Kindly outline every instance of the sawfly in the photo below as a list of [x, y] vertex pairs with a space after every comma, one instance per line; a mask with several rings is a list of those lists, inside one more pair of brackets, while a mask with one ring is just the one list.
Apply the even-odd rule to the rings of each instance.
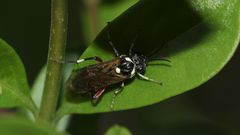
[[[162, 83], [148, 77], [144, 75], [148, 62], [156, 59], [152, 59], [138, 52], [132, 53], [132, 48], [133, 50], [135, 39], [136, 41], [137, 35], [131, 44], [128, 55], [120, 54], [114, 45], [110, 37], [110, 24], [108, 21], [108, 43], [112, 48], [114, 52], [116, 57], [111, 60], [103, 62], [103, 61], [100, 57], [96, 56], [86, 58], [77, 60], [76, 63], [78, 64], [84, 61], [90, 60], [94, 60], [100, 63], [92, 65], [76, 70], [74, 76], [73, 73], [70, 77], [68, 85], [68, 89], [77, 94], [83, 95], [90, 94], [93, 100], [97, 101], [101, 96], [104, 92], [108, 86], [115, 84], [120, 84], [120, 88], [115, 91], [114, 92], [111, 103], [110, 108], [113, 109], [116, 96], [123, 90], [124, 86], [124, 81], [125, 81], [134, 77], [137, 76], [142, 79], [162, 85]], [[164, 60], [170, 62], [169, 60], [165, 59], [157, 59], [160, 60]]]

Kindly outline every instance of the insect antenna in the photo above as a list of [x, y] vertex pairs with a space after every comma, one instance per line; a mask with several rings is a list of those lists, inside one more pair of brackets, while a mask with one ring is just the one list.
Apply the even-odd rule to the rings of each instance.
[[164, 46], [163, 44], [161, 47], [157, 48], [152, 51], [147, 55], [148, 61], [160, 60], [165, 61], [170, 63], [172, 62], [168, 59], [164, 58], [157, 58], [155, 57], [157, 52], [163, 48]]
[[157, 48], [153, 50], [148, 54], [147, 53], [147, 57], [149, 61], [153, 60], [155, 55], [159, 50], [163, 48], [164, 47], [161, 47]]
[[107, 28], [108, 30], [107, 34], [108, 42], [111, 46], [114, 51], [115, 54], [118, 58], [119, 54], [119, 53], [113, 43], [110, 36], [111, 27], [110, 26], [110, 22], [107, 22]]
[[133, 55], [132, 54], [132, 50], [135, 44], [136, 39], [138, 38], [138, 34], [137, 33], [131, 44], [129, 50], [129, 56]]

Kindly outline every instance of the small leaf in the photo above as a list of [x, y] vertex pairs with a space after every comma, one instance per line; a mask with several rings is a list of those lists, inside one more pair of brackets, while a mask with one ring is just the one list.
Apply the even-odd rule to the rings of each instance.
[[104, 134], [107, 135], [132, 135], [130, 131], [126, 128], [122, 126], [116, 125], [113, 126], [107, 130], [108, 131]]
[[44, 83], [46, 74], [46, 65], [44, 65], [38, 74], [34, 81], [33, 85], [31, 89], [31, 93], [33, 100], [38, 108], [40, 108], [41, 101], [44, 87]]
[[[240, 34], [240, 1], [236, 0], [222, 0], [218, 1], [206, 0], [181, 1], [175, 0], [164, 1], [154, 0], [142, 0], [113, 21], [112, 24], [111, 36], [116, 48], [122, 53], [126, 54], [131, 43], [136, 34], [140, 34], [135, 44], [134, 50], [147, 54], [159, 48], [163, 48], [157, 54], [158, 57], [165, 56], [171, 61], [171, 64], [161, 61], [156, 61], [147, 67], [145, 75], [163, 82], [162, 86], [136, 78], [131, 81], [127, 82], [122, 93], [117, 96], [114, 109], [117, 110], [122, 110], [146, 106], [159, 102], [163, 100], [190, 90], [202, 84], [218, 73], [229, 60], [236, 49], [239, 42]], [[89, 113], [106, 112], [111, 111], [109, 107], [110, 106], [113, 93], [110, 86], [97, 105], [93, 106], [90, 101], [83, 100], [76, 96], [69, 96], [68, 92], [59, 113], [59, 116], [70, 113]], [[114, 55], [112, 50], [107, 41], [107, 30], [105, 29], [97, 37], [96, 42], [87, 49], [81, 57], [84, 58], [91, 56], [99, 56], [106, 60], [113, 59]], [[86, 62], [76, 65], [75, 69], [84, 67], [95, 62]], [[72, 101], [73, 98], [79, 98], [77, 102]]]
[[1, 64], [0, 71], [0, 108], [9, 108], [13, 107], [22, 106], [29, 108], [31, 111], [35, 111], [35, 106], [30, 96], [30, 93], [25, 71], [24, 67], [19, 57], [16, 53], [7, 43], [0, 39], [0, 66]]
[[4, 117], [6, 118], [1, 118], [0, 125], [0, 133], [3, 135], [37, 135], [56, 135], [61, 133], [58, 133], [52, 129], [51, 129], [48, 127], [44, 127], [36, 124], [29, 120], [17, 117]]

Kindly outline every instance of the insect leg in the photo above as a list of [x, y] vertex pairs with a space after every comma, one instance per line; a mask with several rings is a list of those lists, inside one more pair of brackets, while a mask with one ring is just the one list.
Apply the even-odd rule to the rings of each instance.
[[160, 82], [150, 78], [139, 73], [136, 74], [142, 79], [152, 82], [157, 83], [161, 85], [162, 85], [162, 82]]
[[98, 90], [93, 97], [94, 100], [96, 100], [102, 95], [105, 90], [105, 88], [102, 88]]
[[77, 63], [78, 64], [84, 61], [90, 60], [94, 60], [99, 62], [103, 62], [103, 61], [100, 57], [96, 56], [92, 56], [94, 57], [83, 58], [85, 59], [80, 59], [73, 63]]
[[107, 34], [108, 42], [111, 46], [114, 51], [115, 55], [118, 56], [119, 56], [119, 54], [111, 39], [110, 34], [110, 22], [107, 23], [108, 33]]
[[113, 110], [115, 102], [115, 99], [118, 94], [123, 90], [124, 86], [124, 82], [122, 82], [120, 88], [118, 88], [118, 89], [114, 91], [114, 93], [112, 97], [111, 106], [110, 104], [110, 109]]

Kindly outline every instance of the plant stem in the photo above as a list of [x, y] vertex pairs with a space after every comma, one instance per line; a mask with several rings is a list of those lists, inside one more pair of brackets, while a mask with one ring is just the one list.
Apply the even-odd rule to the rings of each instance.
[[52, 0], [51, 5], [51, 27], [50, 31], [49, 48], [48, 53], [47, 70], [43, 93], [42, 100], [38, 116], [37, 117], [36, 122], [43, 124], [52, 124], [53, 122], [56, 110], [57, 102], [58, 102], [59, 94], [61, 83], [62, 78], [63, 66], [61, 62], [64, 61], [65, 55], [65, 51], [67, 35], [68, 9], [67, 10], [68, 5], [68, 1], [66, 0]]
[[84, 0], [84, 3], [86, 7], [88, 20], [89, 20], [90, 37], [90, 41], [92, 41], [96, 36], [99, 31], [99, 8], [100, 0]]

